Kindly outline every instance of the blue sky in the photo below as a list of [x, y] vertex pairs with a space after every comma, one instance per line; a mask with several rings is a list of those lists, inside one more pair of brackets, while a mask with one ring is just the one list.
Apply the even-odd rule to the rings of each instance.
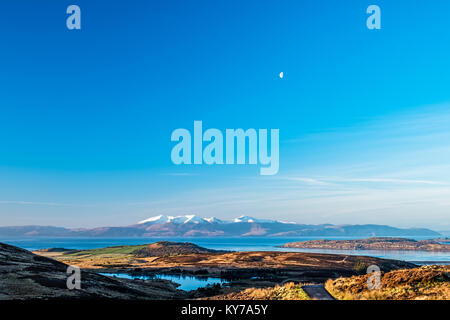
[[[0, 225], [42, 224], [83, 227], [130, 224], [156, 214], [195, 214], [227, 219], [241, 214], [307, 223], [377, 223], [406, 227], [421, 226], [450, 231], [450, 176], [449, 172], [450, 148], [450, 62], [449, 1], [437, 0], [431, 5], [425, 1], [195, 1], [43, 1], [19, 0], [0, 3]], [[261, 177], [258, 166], [176, 166], [170, 161], [171, 132], [178, 127], [192, 130], [193, 120], [202, 120], [205, 128], [276, 128], [280, 130], [280, 170], [276, 176]], [[66, 7], [71, 4], [79, 4], [82, 14], [82, 30], [71, 31], [66, 28]], [[379, 5], [382, 13], [382, 30], [366, 29], [366, 8], [373, 3]]]

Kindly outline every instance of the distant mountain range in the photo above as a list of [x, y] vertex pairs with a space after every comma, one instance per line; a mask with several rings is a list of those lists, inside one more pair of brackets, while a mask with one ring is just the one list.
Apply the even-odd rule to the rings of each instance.
[[342, 236], [351, 237], [355, 236], [362, 237], [387, 236], [426, 236], [435, 237], [442, 236], [437, 232], [422, 228], [415, 228], [405, 229], [382, 225], [369, 224], [365, 225], [333, 225], [329, 224], [317, 225], [311, 225], [264, 219], [258, 219], [247, 216], [241, 216], [230, 221], [226, 221], [215, 218], [202, 218], [194, 215], [174, 216], [159, 215], [141, 221], [136, 224], [122, 227], [101, 227], [89, 229], [73, 229], [49, 226], [22, 226], [0, 227], [0, 237], [153, 237], [157, 238], [178, 237], [289, 237], [306, 236], [331, 237]]

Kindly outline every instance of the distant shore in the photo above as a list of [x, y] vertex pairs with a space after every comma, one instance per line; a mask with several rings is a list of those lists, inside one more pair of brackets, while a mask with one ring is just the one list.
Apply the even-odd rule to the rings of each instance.
[[438, 240], [417, 240], [401, 238], [377, 237], [372, 238], [349, 240], [329, 240], [323, 239], [319, 240], [299, 241], [287, 243], [279, 247], [286, 248], [322, 249], [341, 250], [375, 250], [398, 251], [417, 251], [440, 252], [450, 252], [450, 244], [446, 244]]

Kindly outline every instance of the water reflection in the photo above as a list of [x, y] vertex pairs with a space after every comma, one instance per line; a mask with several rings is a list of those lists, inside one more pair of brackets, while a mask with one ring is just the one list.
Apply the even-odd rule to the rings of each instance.
[[180, 275], [158, 274], [148, 275], [144, 275], [121, 273], [99, 273], [103, 275], [116, 277], [130, 279], [139, 279], [143, 280], [160, 279], [169, 280], [181, 285], [177, 289], [188, 291], [193, 290], [211, 285], [218, 284], [223, 284], [227, 282], [223, 279], [210, 277], [200, 277]]

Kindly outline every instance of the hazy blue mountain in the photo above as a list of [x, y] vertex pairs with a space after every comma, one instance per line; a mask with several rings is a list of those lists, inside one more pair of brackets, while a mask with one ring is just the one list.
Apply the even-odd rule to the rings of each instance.
[[171, 216], [159, 215], [141, 221], [133, 225], [121, 227], [103, 227], [88, 229], [72, 229], [47, 226], [26, 226], [0, 227], [0, 237], [119, 237], [213, 237], [217, 236], [226, 237], [251, 237], [265, 236], [274, 237], [319, 236], [329, 237], [344, 236], [350, 237], [355, 236], [367, 237], [380, 236], [442, 236], [437, 232], [422, 228], [415, 228], [405, 229], [382, 225], [369, 224], [365, 225], [333, 225], [329, 224], [317, 225], [310, 225], [242, 216], [229, 221], [224, 221], [213, 217], [209, 218], [202, 218], [194, 215], [178, 216]]

